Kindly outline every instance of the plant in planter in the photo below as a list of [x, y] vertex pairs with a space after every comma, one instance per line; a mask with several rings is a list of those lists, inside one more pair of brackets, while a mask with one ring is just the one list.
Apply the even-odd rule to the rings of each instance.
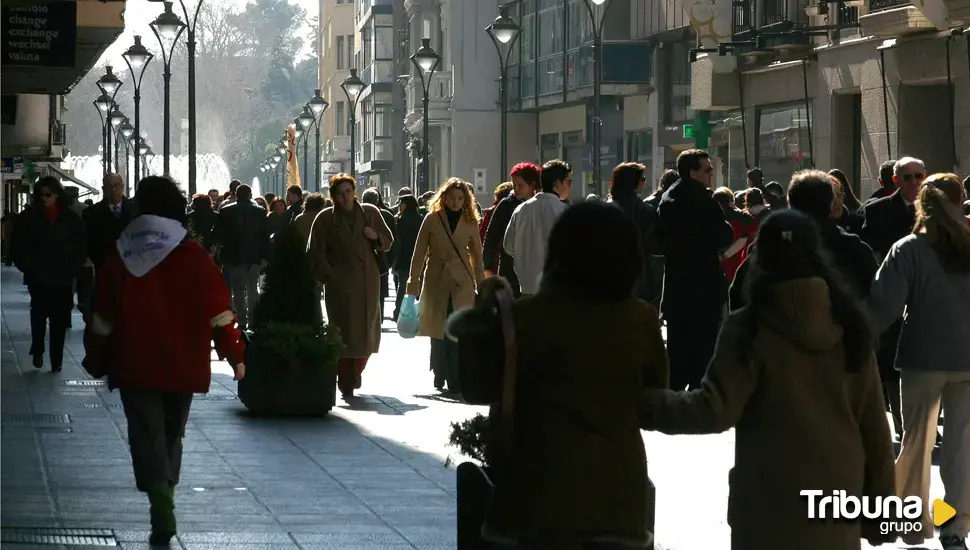
[[305, 254], [305, 241], [293, 225], [288, 225], [276, 238], [271, 258], [266, 268], [263, 289], [255, 314], [254, 329], [249, 338], [246, 356], [247, 376], [238, 382], [238, 394], [244, 405], [254, 413], [272, 415], [324, 415], [335, 405], [336, 364], [342, 345], [337, 328], [324, 324], [320, 311], [319, 296]]
[[489, 417], [478, 413], [474, 417], [460, 422], [452, 422], [448, 445], [455, 447], [463, 454], [478, 462], [466, 461], [456, 467], [457, 545], [459, 550], [484, 550], [493, 548], [492, 544], [482, 538], [482, 527], [485, 521], [494, 491], [495, 459], [489, 447], [488, 443], [491, 438]]
[[457, 448], [462, 454], [479, 462], [485, 470], [492, 465], [487, 447], [487, 442], [489, 435], [489, 420], [487, 416], [481, 414], [477, 414], [473, 417], [460, 422], [451, 423], [451, 432], [449, 438], [449, 445]]

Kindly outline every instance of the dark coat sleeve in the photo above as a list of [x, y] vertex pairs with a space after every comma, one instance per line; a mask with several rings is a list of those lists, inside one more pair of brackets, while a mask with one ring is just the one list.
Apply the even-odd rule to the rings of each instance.
[[485, 241], [483, 245], [483, 261], [484, 269], [493, 273], [497, 273], [499, 256], [502, 247], [505, 231], [508, 226], [516, 206], [507, 196], [499, 203], [491, 217], [485, 237]]
[[706, 215], [705, 220], [709, 229], [708, 233], [711, 237], [714, 246], [718, 251], [723, 251], [730, 247], [734, 240], [734, 233], [733, 229], [725, 219], [723, 211], [717, 203], [711, 198], [706, 207]]
[[746, 305], [744, 297], [744, 286], [751, 256], [750, 253], [739, 266], [735, 273], [735, 276], [729, 288], [729, 300], [728, 307], [730, 312], [738, 310]]

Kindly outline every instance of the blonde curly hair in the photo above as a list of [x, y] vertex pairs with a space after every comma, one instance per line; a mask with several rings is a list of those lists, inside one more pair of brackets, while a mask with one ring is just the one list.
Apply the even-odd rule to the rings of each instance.
[[465, 200], [462, 207], [463, 213], [463, 218], [467, 221], [478, 224], [480, 219], [476, 205], [476, 201], [471, 184], [459, 178], [453, 177], [445, 181], [436, 193], [430, 202], [429, 211], [433, 213], [443, 211], [445, 207], [445, 198], [448, 192], [455, 189], [459, 189], [463, 191], [465, 195]]

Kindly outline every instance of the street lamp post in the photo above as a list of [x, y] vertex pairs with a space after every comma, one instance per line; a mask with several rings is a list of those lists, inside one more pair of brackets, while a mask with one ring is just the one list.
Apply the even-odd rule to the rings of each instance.
[[[515, 42], [520, 34], [521, 28], [508, 16], [509, 6], [506, 4], [499, 7], [500, 15], [485, 29], [494, 44], [499, 58], [500, 69], [501, 137], [500, 173], [507, 174], [509, 169], [507, 155], [507, 148], [508, 133], [507, 129], [508, 107], [507, 87], [508, 81], [508, 67]], [[507, 50], [503, 54], [502, 45], [507, 45]]]
[[280, 174], [281, 182], [281, 186], [280, 190], [282, 195], [288, 183], [287, 178], [288, 174], [287, 173], [289, 156], [288, 149], [288, 136], [284, 134], [277, 147], [277, 150], [282, 159], [278, 161], [281, 165]]
[[[105, 173], [111, 172], [111, 163], [112, 129], [110, 125], [111, 119], [110, 114], [115, 104], [114, 99], [123, 82], [112, 72], [112, 65], [105, 66], [106, 72], [97, 80], [96, 84], [102, 94], [98, 99], [96, 105], [105, 112], [104, 125], [105, 141], [104, 145]], [[104, 101], [106, 97], [109, 101]]]
[[114, 140], [113, 147], [113, 160], [115, 173], [119, 173], [119, 164], [118, 160], [120, 148], [120, 144], [117, 135], [120, 125], [127, 120], [127, 116], [119, 109], [117, 104], [114, 104], [112, 110], [109, 115], [110, 127], [109, 133]]
[[[426, 191], [430, 188], [429, 135], [430, 131], [429, 120], [429, 107], [430, 99], [429, 94], [433, 76], [440, 62], [440, 56], [430, 47], [430, 38], [422, 38], [422, 46], [409, 58], [416, 69], [422, 85], [423, 97], [423, 145], [422, 154], [423, 186], [422, 191]], [[427, 72], [427, 79], [423, 76]]]
[[[309, 190], [310, 189], [309, 176], [309, 172], [307, 172], [308, 153], [307, 151], [309, 138], [308, 130], [317, 120], [310, 107], [309, 101], [304, 107], [303, 111], [297, 118], [299, 125], [304, 129], [304, 170], [307, 181], [304, 186]], [[319, 128], [317, 128], [316, 154], [319, 158]], [[319, 162], [314, 172], [319, 172]], [[318, 180], [318, 176], [315, 175], [315, 180]], [[317, 185], [317, 190], [319, 189], [319, 185]]]
[[109, 123], [108, 120], [108, 114], [111, 102], [110, 97], [103, 93], [92, 102], [92, 103], [98, 111], [102, 127], [102, 140], [101, 149], [103, 169], [103, 175], [107, 175], [109, 171], [108, 157], [106, 153], [107, 147], [107, 135]]
[[138, 137], [138, 147], [137, 154], [143, 157], [143, 170], [141, 176], [143, 178], [148, 176], [149, 172], [148, 160], [147, 158], [151, 152], [151, 148], [148, 144], [144, 137]]
[[359, 99], [360, 94], [363, 90], [365, 86], [364, 82], [358, 77], [357, 69], [352, 68], [348, 77], [340, 85], [347, 97], [350, 117], [349, 125], [350, 135], [350, 173], [351, 177], [356, 178], [356, 127], [356, 109]]
[[[131, 74], [134, 91], [133, 99], [134, 105], [134, 125], [128, 137], [130, 142], [131, 135], [140, 136], [140, 87], [148, 64], [154, 57], [141, 42], [141, 36], [135, 35], [133, 45], [126, 50], [123, 56]], [[140, 155], [136, 153], [134, 157], [134, 172], [136, 179], [140, 177]], [[131, 185], [128, 186], [129, 197], [131, 192]]]
[[[283, 157], [283, 153], [277, 152], [272, 155], [273, 164], [272, 165], [274, 172], [275, 183], [274, 188], [275, 191], [280, 191], [282, 187], [283, 180], [281, 172], [282, 172], [282, 167], [280, 171], [276, 171], [277, 166], [279, 166], [283, 163], [280, 162]], [[278, 193], [278, 195], [282, 195], [282, 193]]]
[[190, 16], [184, 0], [178, 0], [186, 22], [192, 21], [187, 27], [188, 101], [188, 181], [189, 197], [193, 196], [197, 191], [197, 177], [196, 104], [196, 74], [195, 67], [196, 29], [198, 19], [204, 0], [198, 0], [194, 14]]
[[[135, 135], [135, 129], [126, 118], [123, 124], [120, 126], [119, 131], [125, 142], [125, 173], [126, 195], [130, 197], [132, 188], [130, 181], [129, 162], [131, 142], [132, 135]], [[138, 156], [136, 153], [135, 158], [135, 168], [134, 172], [137, 179], [138, 176]]]
[[[590, 17], [594, 35], [593, 52], [594, 61], [593, 104], [593, 118], [592, 122], [593, 142], [593, 177], [594, 185], [598, 186], [602, 196], [606, 197], [606, 191], [601, 180], [601, 131], [602, 127], [601, 112], [602, 33], [602, 28], [606, 14], [613, 0], [583, 0]], [[598, 7], [603, 5], [598, 22], [593, 9], [594, 5]]]
[[[165, 11], [149, 24], [159, 43], [164, 67], [163, 76], [164, 87], [163, 102], [163, 171], [165, 176], [170, 176], [170, 97], [171, 63], [175, 45], [187, 25], [172, 11], [173, 2], [167, 1], [163, 3]], [[169, 51], [165, 50], [165, 41], [170, 41], [171, 45]]]
[[322, 97], [320, 89], [316, 89], [313, 98], [307, 103], [311, 111], [315, 117], [315, 161], [316, 159], [315, 172], [316, 192], [320, 192], [321, 186], [321, 172], [322, 168], [321, 163], [320, 134], [323, 114], [330, 104]]

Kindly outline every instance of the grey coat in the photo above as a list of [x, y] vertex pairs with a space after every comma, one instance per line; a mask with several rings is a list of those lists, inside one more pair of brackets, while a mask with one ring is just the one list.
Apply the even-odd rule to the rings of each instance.
[[896, 369], [943, 371], [970, 371], [970, 273], [946, 273], [940, 260], [925, 234], [907, 236], [892, 245], [873, 282], [868, 302], [877, 331], [882, 331], [902, 316], [903, 322], [895, 362]]

